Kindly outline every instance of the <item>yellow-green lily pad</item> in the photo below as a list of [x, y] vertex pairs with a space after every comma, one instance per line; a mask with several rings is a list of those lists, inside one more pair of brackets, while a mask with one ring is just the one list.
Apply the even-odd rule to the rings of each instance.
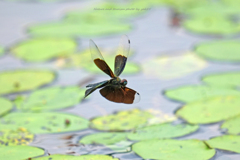
[[0, 46], [0, 56], [4, 54], [4, 48]]
[[[79, 54], [72, 54], [66, 57], [65, 60], [66, 63], [64, 64], [63, 62], [63, 66], [72, 68], [73, 67], [83, 68], [90, 72], [98, 74], [102, 74], [103, 73], [93, 62], [91, 58], [91, 54], [89, 50], [87, 50]], [[137, 64], [130, 61], [128, 61], [124, 70], [123, 74], [132, 74], [140, 72], [140, 66]], [[112, 70], [114, 69], [115, 54], [110, 54], [110, 52], [104, 52], [102, 53], [103, 55], [105, 60]]]
[[11, 110], [13, 106], [11, 102], [9, 100], [2, 98], [0, 98], [0, 116], [1, 116], [7, 113]]
[[15, 130], [4, 129], [6, 130], [0, 130], [0, 146], [4, 146], [21, 145], [27, 145], [33, 141], [34, 137], [34, 135], [26, 130], [25, 128], [19, 128]]
[[22, 128], [26, 128], [29, 132], [36, 134], [51, 133], [66, 132], [71, 131], [76, 131], [80, 130], [87, 129], [89, 121], [79, 116], [69, 114], [59, 113], [50, 112], [36, 113], [19, 113], [15, 112], [17, 113], [12, 113], [5, 116], [1, 119], [0, 124], [0, 128], [3, 129], [16, 129], [20, 127]]
[[215, 96], [217, 97], [212, 97], [210, 98], [192, 102], [187, 104], [177, 111], [176, 114], [177, 115], [181, 117], [190, 123], [194, 124], [198, 124], [198, 123], [202, 124], [213, 123], [217, 122], [231, 118], [240, 114], [240, 108], [239, 110], [240, 102], [240, 96]]
[[91, 120], [91, 122], [90, 127], [95, 129], [107, 131], [120, 131], [131, 130], [136, 128], [141, 127], [147, 124], [148, 120], [149, 119], [153, 117], [153, 115], [146, 111], [142, 111], [138, 109], [131, 109], [133, 110], [121, 111], [114, 114], [100, 117], [95, 118]]
[[51, 160], [49, 159], [54, 160], [119, 160], [118, 158], [114, 158], [110, 156], [106, 155], [84, 155], [76, 156], [68, 155], [54, 154], [56, 155], [52, 155], [44, 157], [35, 158], [33, 159], [40, 160]]
[[240, 72], [227, 72], [223, 73], [217, 73], [205, 76], [202, 79], [202, 81], [212, 86], [216, 86], [217, 87], [221, 86], [228, 87], [236, 87], [240, 86], [240, 80], [239, 82], [240, 76]]
[[43, 155], [44, 154], [44, 150], [36, 147], [28, 146], [0, 146], [0, 159], [3, 160], [22, 160], [31, 158]]
[[34, 39], [31, 39], [23, 42], [17, 45], [11, 49], [11, 52], [16, 56], [27, 61], [34, 62], [39, 62], [49, 60], [58, 57], [65, 56], [75, 51], [77, 45], [75, 41], [71, 39], [63, 38], [38, 38]]
[[223, 96], [232, 95], [236, 95], [240, 96], [240, 91], [235, 90], [231, 88], [217, 87], [201, 85], [185, 85], [187, 86], [182, 86], [177, 88], [169, 89], [166, 90], [165, 93], [166, 96], [174, 100], [176, 100], [186, 102], [192, 102], [194, 101], [212, 97], [215, 96]]
[[224, 136], [216, 137], [215, 137], [209, 140], [205, 141], [209, 146], [209, 147], [223, 150], [231, 151], [233, 152], [240, 153], [240, 136], [234, 135], [222, 135]]
[[240, 115], [237, 116], [227, 120], [222, 124], [221, 128], [223, 129], [227, 129], [229, 134], [240, 134], [240, 124], [239, 126], [240, 122]]
[[86, 144], [96, 144], [109, 145], [117, 143], [121, 141], [125, 141], [126, 139], [126, 133], [116, 132], [105, 132], [101, 133], [98, 133], [87, 135], [80, 139], [79, 143]]
[[0, 75], [0, 86], [1, 90], [0, 91], [0, 95], [2, 94], [6, 94], [18, 92], [26, 91], [35, 89], [41, 86], [49, 83], [53, 81], [55, 77], [54, 73], [50, 71], [44, 70], [18, 70], [14, 71], [9, 71], [1, 72]]
[[29, 33], [33, 35], [33, 36], [46, 37], [67, 37], [86, 36], [93, 36], [108, 35], [118, 33], [124, 33], [130, 30], [131, 29], [131, 25], [118, 22], [118, 23], [109, 22], [109, 23], [92, 24], [76, 22], [51, 22], [53, 23], [40, 24], [29, 28]]
[[161, 124], [149, 126], [137, 129], [137, 130], [132, 132], [127, 135], [128, 139], [132, 140], [136, 140], [139, 141], [141, 140], [156, 139], [171, 138], [183, 136], [191, 133], [196, 131], [199, 128], [198, 125], [194, 125], [184, 124], [173, 125], [170, 123], [163, 123], [165, 124]]
[[133, 151], [144, 159], [152, 159], [171, 160], [169, 159], [175, 160], [173, 159], [182, 160], [203, 160], [209, 159], [214, 156], [216, 150], [208, 148], [205, 144], [205, 143], [199, 140], [183, 140], [163, 139], [151, 139], [153, 140], [148, 140], [135, 143], [132, 147]]
[[210, 42], [198, 45], [196, 48], [196, 53], [201, 56], [207, 59], [219, 61], [240, 62], [240, 41], [233, 40], [231, 41], [220, 41]]
[[178, 78], [200, 70], [205, 68], [207, 65], [206, 61], [198, 57], [197, 55], [190, 52], [186, 52], [188, 53], [177, 55], [173, 55], [169, 56], [169, 55], [157, 57], [151, 58], [153, 59], [148, 60], [142, 64], [143, 68], [143, 71], [145, 75], [151, 77], [155, 77], [166, 80]]
[[15, 100], [17, 108], [25, 112], [25, 111], [29, 111], [38, 112], [50, 110], [59, 109], [70, 107], [79, 103], [83, 97], [86, 89], [82, 89], [76, 86], [71, 86], [73, 87], [54, 87], [46, 88], [34, 91], [34, 92], [27, 97], [19, 97]]

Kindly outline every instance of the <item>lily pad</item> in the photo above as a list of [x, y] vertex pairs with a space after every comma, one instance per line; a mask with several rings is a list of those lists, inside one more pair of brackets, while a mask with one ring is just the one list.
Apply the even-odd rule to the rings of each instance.
[[6, 94], [30, 90], [35, 89], [41, 86], [49, 83], [53, 81], [55, 77], [54, 73], [50, 71], [30, 70], [17, 70], [15, 71], [11, 71], [1, 72], [0, 75], [0, 86], [1, 90], [0, 91], [0, 95], [2, 94]]
[[[91, 58], [91, 54], [89, 50], [87, 50], [82, 53], [78, 54], [72, 54], [66, 57], [65, 60], [66, 63], [63, 65], [66, 67], [76, 67], [83, 68], [90, 72], [98, 74], [102, 74], [103, 73], [93, 62]], [[127, 61], [123, 74], [132, 74], [140, 72], [140, 66], [135, 63]], [[104, 52], [102, 53], [103, 55], [105, 60], [110, 67], [110, 68], [114, 69], [114, 67], [115, 55], [111, 54], [109, 53], [111, 52]]]
[[203, 77], [202, 81], [212, 86], [217, 86], [217, 87], [221, 86], [228, 87], [236, 87], [240, 86], [240, 80], [239, 82], [240, 76], [240, 72], [227, 72], [223, 73], [219, 73], [208, 75]]
[[161, 124], [149, 126], [143, 128], [137, 129], [137, 130], [133, 132], [128, 134], [128, 139], [132, 140], [136, 140], [138, 141], [142, 140], [155, 139], [159, 138], [160, 139], [167, 138], [171, 138], [183, 136], [191, 133], [196, 131], [199, 128], [198, 125], [193, 125], [183, 124], [173, 125], [170, 123], [164, 123], [166, 124]]
[[237, 116], [227, 120], [222, 124], [221, 128], [223, 129], [227, 129], [229, 134], [240, 134], [240, 124], [239, 126], [240, 122], [240, 115]]
[[56, 155], [52, 155], [44, 157], [35, 158], [33, 159], [42, 160], [50, 160], [48, 159], [55, 160], [119, 160], [118, 158], [114, 158], [110, 156], [106, 155], [86, 155], [76, 156], [68, 155], [54, 154]]
[[91, 120], [91, 125], [90, 123], [91, 128], [108, 131], [120, 131], [131, 130], [136, 128], [141, 127], [147, 124], [148, 120], [149, 119], [153, 117], [153, 115], [146, 111], [142, 111], [138, 109], [131, 109], [133, 110], [122, 111], [118, 112], [115, 114], [95, 118]]
[[3, 117], [5, 118], [0, 119], [0, 128], [3, 129], [16, 129], [20, 127], [25, 128], [30, 132], [35, 134], [52, 133], [75, 131], [82, 130], [88, 128], [88, 120], [85, 119], [79, 116], [69, 114], [59, 113], [49, 112], [45, 112], [43, 113], [12, 113], [5, 116]]
[[223, 96], [232, 95], [236, 95], [240, 96], [240, 92], [236, 90], [229, 88], [217, 87], [201, 85], [185, 85], [187, 86], [182, 86], [177, 88], [169, 89], [165, 91], [165, 95], [170, 98], [174, 100], [176, 100], [186, 102], [190, 102], [198, 100], [203, 100], [203, 99], [215, 96]]
[[4, 48], [0, 46], [0, 56], [4, 54]]
[[34, 62], [39, 62], [49, 60], [56, 57], [65, 56], [75, 51], [77, 45], [74, 40], [65, 38], [66, 39], [52, 38], [36, 38], [38, 39], [34, 39], [28, 40], [17, 45], [11, 49], [11, 53], [12, 52], [18, 57], [27, 61]]
[[0, 146], [4, 146], [21, 145], [27, 145], [33, 141], [34, 137], [34, 135], [26, 130], [25, 128], [20, 128], [16, 130], [0, 130]]
[[116, 23], [110, 22], [108, 23], [94, 24], [71, 22], [55, 22], [51, 23], [42, 24], [34, 26], [33, 26], [29, 28], [29, 33], [33, 35], [33, 36], [48, 37], [62, 37], [89, 36], [93, 36], [108, 35], [118, 33], [123, 33], [130, 30], [131, 29], [131, 25], [122, 23]]
[[217, 42], [212, 42], [198, 45], [196, 48], [196, 53], [201, 56], [207, 59], [219, 61], [223, 61], [238, 62], [240, 61], [240, 41], [215, 41]]
[[185, 20], [184, 24], [183, 24], [185, 28], [193, 32], [205, 34], [220, 35], [228, 35], [235, 34], [240, 32], [240, 24], [235, 24], [237, 23], [233, 22], [226, 17], [221, 15], [204, 15], [206, 16], [200, 15], [202, 16], [196, 16], [187, 20]]
[[108, 133], [98, 133], [85, 136], [84, 137], [80, 139], [79, 143], [86, 144], [99, 144], [108, 145], [118, 143], [118, 142], [126, 140], [126, 133], [114, 132], [116, 133], [110, 132]]
[[240, 153], [240, 136], [232, 135], [222, 135], [224, 136], [216, 137], [215, 137], [209, 140], [205, 141], [209, 146], [209, 147], [218, 149], [230, 151]]
[[7, 113], [11, 110], [13, 106], [11, 102], [9, 100], [2, 98], [0, 98], [0, 116], [1, 116]]
[[156, 57], [147, 61], [143, 63], [143, 71], [145, 75], [152, 77], [152, 76], [160, 78], [165, 80], [178, 78], [200, 70], [206, 67], [207, 65], [206, 61], [203, 60], [194, 54], [192, 53], [187, 53], [185, 54], [169, 56], [164, 56]]
[[215, 96], [217, 97], [212, 97], [208, 99], [204, 99], [199, 101], [195, 101], [187, 104], [177, 111], [176, 114], [184, 119], [190, 123], [195, 124], [201, 123], [202, 124], [213, 123], [228, 119], [240, 114], [239, 105], [240, 107], [240, 96]]
[[40, 156], [44, 154], [44, 150], [41, 149], [36, 147], [28, 146], [0, 146], [0, 159], [5, 160], [9, 159], [14, 160], [19, 160], [28, 159], [33, 157]]
[[85, 90], [75, 86], [73, 87], [64, 87], [66, 88], [58, 87], [53, 87], [37, 90], [27, 97], [18, 97], [15, 101], [18, 109], [22, 110], [23, 111], [32, 111], [37, 112], [49, 110], [60, 109], [72, 106], [78, 104], [83, 97], [85, 92]]
[[183, 140], [163, 139], [162, 140], [156, 139], [151, 139], [153, 140], [149, 140], [143, 141], [133, 144], [132, 148], [134, 152], [140, 156], [144, 159], [156, 159], [167, 160], [171, 159], [184, 160], [193, 160], [191, 159], [198, 160], [209, 159], [214, 156], [216, 150], [208, 148], [202, 141], [198, 140]]

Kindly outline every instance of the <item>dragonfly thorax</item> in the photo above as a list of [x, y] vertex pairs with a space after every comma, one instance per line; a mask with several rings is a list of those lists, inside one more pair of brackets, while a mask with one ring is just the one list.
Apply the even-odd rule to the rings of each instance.
[[116, 87], [125, 87], [127, 84], [127, 80], [126, 79], [122, 79], [122, 80], [118, 77], [114, 77], [116, 78], [111, 79], [110, 83], [111, 81], [111, 85], [114, 85]]

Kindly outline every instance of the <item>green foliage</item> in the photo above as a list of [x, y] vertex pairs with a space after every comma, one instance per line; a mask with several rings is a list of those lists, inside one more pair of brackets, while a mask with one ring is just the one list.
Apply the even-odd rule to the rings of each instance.
[[11, 102], [9, 100], [2, 98], [0, 98], [0, 116], [1, 116], [7, 113], [11, 110], [13, 106]]
[[0, 46], [0, 56], [4, 54], [4, 48]]
[[240, 126], [239, 128], [240, 120], [240, 115], [237, 116], [227, 120], [222, 124], [221, 128], [223, 129], [227, 129], [229, 134], [240, 134]]
[[110, 156], [106, 155], [86, 155], [76, 156], [68, 155], [54, 154], [56, 155], [52, 155], [44, 157], [35, 158], [33, 159], [40, 160], [50, 160], [48, 159], [55, 160], [119, 160], [118, 158], [114, 158]]

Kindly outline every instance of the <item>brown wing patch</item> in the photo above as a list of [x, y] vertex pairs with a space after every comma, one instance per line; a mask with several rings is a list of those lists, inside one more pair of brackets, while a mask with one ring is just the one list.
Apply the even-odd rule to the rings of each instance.
[[99, 69], [100, 69], [111, 77], [114, 78], [115, 76], [110, 68], [105, 61], [98, 58], [99, 59], [94, 59], [94, 63], [96, 64]]
[[123, 88], [124, 92], [124, 99], [123, 103], [132, 104], [134, 102], [135, 96], [135, 95], [137, 92], [129, 88], [125, 87]]

